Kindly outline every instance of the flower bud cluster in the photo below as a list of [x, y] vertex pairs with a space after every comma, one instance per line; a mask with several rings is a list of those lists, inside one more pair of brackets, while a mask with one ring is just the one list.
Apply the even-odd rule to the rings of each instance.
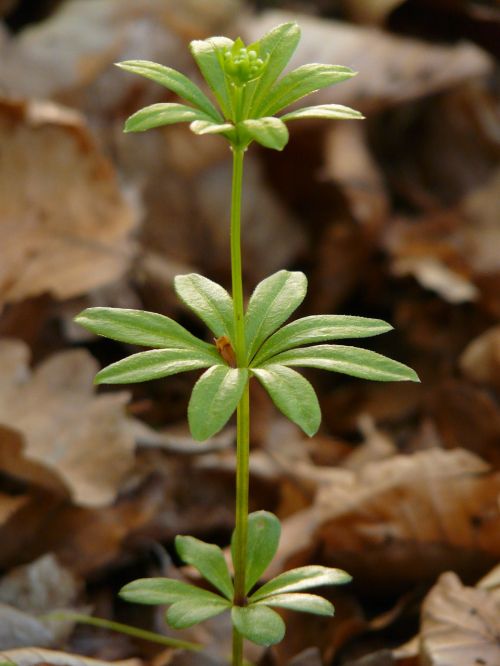
[[224, 56], [224, 69], [229, 78], [237, 85], [244, 85], [250, 81], [259, 77], [263, 70], [265, 62], [258, 56], [257, 51], [243, 47], [235, 49], [226, 49]]

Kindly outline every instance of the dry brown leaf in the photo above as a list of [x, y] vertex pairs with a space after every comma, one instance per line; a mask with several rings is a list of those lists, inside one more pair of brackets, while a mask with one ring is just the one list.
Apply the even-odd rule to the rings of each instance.
[[422, 618], [420, 639], [421, 663], [425, 666], [497, 666], [500, 662], [500, 603], [493, 595], [485, 590], [463, 586], [456, 574], [448, 572], [441, 576], [424, 601], [422, 608]]
[[373, 28], [354, 26], [345, 23], [276, 11], [268, 11], [260, 15], [247, 25], [246, 34], [252, 39], [256, 39], [273, 26], [291, 19], [298, 19], [304, 36], [290, 65], [297, 66], [310, 62], [331, 63], [346, 65], [359, 72], [358, 76], [348, 83], [321, 91], [314, 97], [314, 103], [339, 103], [357, 106], [367, 111], [377, 110], [448, 88], [464, 80], [485, 75], [491, 70], [492, 62], [485, 52], [472, 44], [462, 43], [452, 46], [443, 46], [408, 38], [397, 37]]
[[206, 36], [223, 29], [237, 9], [237, 0], [213, 0], [209, 3], [199, 0], [183, 0], [182, 5], [175, 0], [143, 0], [139, 3], [135, 0], [68, 0], [49, 19], [32, 25], [22, 31], [19, 36], [6, 42], [1, 52], [0, 79], [2, 89], [12, 94], [47, 98], [65, 95], [93, 83], [99, 75], [104, 74], [89, 99], [90, 105], [116, 105], [120, 98], [132, 90], [130, 80], [112, 69], [113, 62], [125, 59], [140, 58], [166, 62], [174, 66], [182, 65], [189, 61], [183, 40]]
[[435, 424], [443, 445], [448, 448], [455, 448], [459, 447], [470, 450], [479, 455], [485, 460], [495, 465], [500, 464], [500, 449], [498, 445], [500, 438], [500, 413], [497, 401], [490, 391], [463, 381], [450, 380], [438, 385], [430, 392], [428, 405]]
[[78, 655], [46, 649], [30, 648], [26, 649], [17, 649], [0, 652], [0, 657], [18, 666], [36, 666], [42, 664], [46, 666], [110, 666], [111, 663], [114, 666], [142, 666], [143, 662], [138, 659], [131, 659], [109, 662]]
[[[18, 466], [20, 451], [15, 445], [3, 450], [2, 455], [8, 472], [45, 485], [46, 480], [49, 487], [53, 491], [55, 483], [53, 477], [62, 481], [75, 502], [84, 506], [94, 507], [106, 505], [114, 500], [121, 485], [134, 464], [134, 439], [125, 415], [124, 408], [129, 394], [120, 393], [98, 396], [94, 393], [93, 378], [98, 368], [96, 362], [87, 352], [78, 350], [59, 353], [40, 364], [31, 375], [28, 367], [29, 351], [22, 342], [4, 340], [0, 345], [0, 364], [3, 369], [0, 385], [0, 423], [21, 434], [24, 441], [23, 462]], [[47, 474], [40, 473], [40, 466], [47, 468]]]
[[4, 100], [0, 102], [0, 138], [3, 148], [0, 154], [0, 199], [2, 263], [0, 270], [0, 307], [5, 303], [48, 292], [61, 299], [74, 296], [113, 281], [125, 271], [130, 261], [132, 249], [128, 236], [134, 222], [133, 212], [120, 193], [112, 166], [99, 151], [81, 117], [76, 113], [47, 103], [37, 102], [12, 102]]
[[494, 386], [500, 386], [500, 324], [487, 330], [469, 344], [463, 352], [459, 360], [460, 367], [464, 375], [469, 379], [475, 382], [490, 384]]
[[[500, 557], [498, 494], [500, 490], [500, 474], [490, 471], [487, 463], [467, 451], [431, 449], [411, 455], [401, 455], [379, 462], [369, 463], [357, 473], [339, 469], [321, 470], [295, 465], [296, 476], [313, 479], [316, 473], [319, 490], [315, 504], [284, 522], [282, 543], [276, 560], [272, 565], [272, 575], [291, 566], [308, 563], [313, 552], [326, 564], [343, 567], [352, 574], [359, 585], [369, 585], [378, 589], [391, 584], [391, 589], [432, 578], [439, 572], [451, 567], [469, 576], [481, 574]], [[304, 528], [303, 537], [299, 537], [301, 522]]]

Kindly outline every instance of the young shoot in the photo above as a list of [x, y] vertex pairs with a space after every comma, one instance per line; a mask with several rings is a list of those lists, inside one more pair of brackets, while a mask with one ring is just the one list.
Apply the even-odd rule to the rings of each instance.
[[243, 664], [243, 638], [265, 647], [280, 642], [286, 632], [283, 620], [274, 609], [285, 608], [320, 615], [333, 615], [333, 604], [308, 589], [347, 583], [351, 577], [343, 570], [313, 565], [290, 570], [259, 586], [259, 582], [278, 549], [281, 528], [278, 518], [265, 510], [248, 514], [249, 472], [250, 380], [259, 380], [278, 409], [311, 437], [317, 432], [322, 417], [314, 388], [295, 368], [314, 367], [376, 381], [419, 381], [414, 370], [377, 353], [331, 341], [368, 337], [387, 332], [393, 328], [385, 321], [354, 316], [325, 314], [306, 317], [285, 324], [306, 296], [307, 280], [303, 273], [282, 270], [264, 279], [255, 289], [245, 311], [243, 298], [241, 244], [241, 206], [244, 154], [253, 141], [273, 150], [283, 150], [289, 139], [287, 123], [304, 118], [361, 119], [361, 113], [345, 106], [330, 104], [287, 109], [305, 96], [351, 78], [356, 73], [343, 65], [307, 64], [282, 74], [300, 40], [299, 26], [294, 21], [277, 26], [252, 45], [219, 36], [191, 42], [191, 52], [214, 99], [184, 75], [168, 67], [143, 60], [124, 61], [117, 66], [154, 81], [176, 94], [184, 102], [158, 103], [139, 110], [126, 121], [126, 132], [138, 132], [176, 123], [187, 123], [194, 134], [218, 134], [230, 144], [233, 160], [232, 193], [230, 212], [232, 286], [231, 294], [215, 282], [195, 273], [175, 277], [175, 289], [180, 299], [204, 322], [215, 345], [196, 337], [175, 321], [159, 314], [134, 310], [98, 308], [85, 309], [75, 320], [88, 330], [112, 339], [149, 348], [110, 365], [98, 373], [96, 383], [120, 384], [142, 382], [192, 370], [204, 370], [191, 392], [187, 417], [193, 438], [202, 441], [218, 433], [237, 411], [236, 524], [231, 544], [234, 577], [229, 570], [222, 549], [189, 536], [177, 536], [175, 546], [182, 561], [195, 567], [211, 586], [210, 590], [169, 578], [136, 579], [121, 590], [121, 597], [133, 603], [166, 605], [168, 625], [181, 630], [222, 613], [230, 612], [233, 626], [233, 665]]

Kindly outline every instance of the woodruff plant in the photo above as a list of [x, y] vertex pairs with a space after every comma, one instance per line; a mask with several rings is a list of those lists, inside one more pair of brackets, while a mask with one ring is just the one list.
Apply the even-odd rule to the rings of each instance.
[[173, 628], [182, 629], [230, 610], [233, 628], [233, 665], [242, 664], [244, 638], [265, 647], [280, 642], [286, 632], [283, 620], [272, 608], [285, 608], [327, 616], [333, 614], [333, 605], [321, 596], [302, 592], [310, 588], [349, 582], [350, 576], [342, 570], [320, 566], [307, 566], [290, 570], [254, 589], [276, 553], [280, 536], [279, 518], [263, 510], [248, 515], [249, 467], [249, 382], [254, 377], [264, 386], [277, 408], [311, 437], [319, 429], [321, 414], [314, 388], [294, 367], [314, 367], [377, 381], [419, 381], [416, 373], [407, 366], [368, 350], [343, 345], [321, 344], [331, 340], [375, 336], [393, 328], [384, 321], [353, 316], [331, 315], [308, 316], [282, 326], [306, 295], [307, 281], [304, 273], [282, 270], [263, 280], [254, 290], [245, 312], [243, 295], [240, 229], [243, 165], [244, 154], [253, 141], [272, 149], [283, 150], [289, 138], [286, 122], [304, 118], [361, 119], [361, 113], [347, 107], [333, 104], [306, 107], [275, 115], [308, 94], [354, 76], [348, 67], [308, 63], [280, 77], [301, 37], [297, 23], [281, 24], [252, 45], [219, 36], [191, 43], [191, 52], [218, 104], [218, 109], [200, 88], [178, 71], [155, 63], [139, 60], [120, 63], [119, 67], [159, 83], [189, 103], [158, 103], [139, 110], [126, 121], [125, 132], [137, 132], [186, 121], [195, 134], [220, 134], [229, 142], [233, 157], [230, 246], [232, 275], [232, 297], [223, 287], [198, 274], [177, 275], [174, 286], [180, 299], [200, 317], [215, 337], [215, 344], [205, 343], [169, 317], [137, 310], [91, 308], [82, 312], [75, 320], [92, 332], [119, 341], [153, 348], [112, 364], [98, 373], [96, 383], [118, 384], [140, 382], [207, 367], [194, 386], [188, 408], [188, 421], [193, 438], [202, 441], [216, 434], [237, 411], [236, 524], [231, 544], [234, 580], [220, 548], [189, 536], [177, 536], [175, 543], [180, 559], [196, 568], [215, 590], [211, 591], [170, 578], [139, 579], [125, 586], [119, 594], [129, 602], [169, 605], [165, 619]]

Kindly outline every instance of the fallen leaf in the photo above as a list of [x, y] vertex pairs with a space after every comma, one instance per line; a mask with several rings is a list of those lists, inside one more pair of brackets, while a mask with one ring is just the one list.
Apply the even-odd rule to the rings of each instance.
[[[85, 351], [79, 350], [59, 353], [40, 364], [32, 374], [28, 367], [29, 350], [22, 342], [5, 340], [0, 343], [0, 364], [3, 368], [0, 384], [0, 423], [22, 435], [24, 446], [22, 455], [26, 462], [22, 462], [16, 471], [16, 462], [21, 454], [15, 442], [7, 443], [7, 451], [3, 450], [2, 456], [6, 461], [7, 471], [45, 485], [46, 477], [55, 477], [62, 482], [75, 503], [91, 507], [103, 506], [113, 502], [125, 478], [133, 467], [135, 443], [124, 410], [129, 394], [119, 393], [95, 396], [92, 379], [98, 369], [96, 361]], [[54, 478], [51, 483], [47, 483], [48, 488], [54, 491]], [[49, 471], [44, 475], [40, 470], [41, 465]]]
[[65, 97], [94, 83], [100, 75], [104, 75], [92, 92], [102, 99], [88, 99], [94, 107], [97, 103], [101, 109], [110, 104], [115, 106], [121, 97], [132, 90], [131, 80], [111, 70], [114, 62], [132, 57], [139, 57], [167, 63], [174, 67], [189, 62], [184, 43], [190, 39], [203, 37], [223, 29], [237, 9], [237, 0], [214, 0], [208, 4], [200, 0], [184, 0], [181, 7], [176, 0], [143, 0], [139, 4], [134, 0], [68, 0], [49, 19], [27, 26], [18, 37], [7, 40], [1, 53], [0, 80], [3, 89], [10, 94], [42, 98]]
[[[11, 606], [0, 603], [0, 649], [5, 650], [36, 645], [40, 647], [50, 647], [54, 646], [54, 637], [50, 629], [41, 622], [28, 614], [16, 609]], [[9, 658], [0, 652], [0, 658]], [[18, 662], [13, 662], [18, 666]]]
[[266, 11], [246, 24], [245, 34], [251, 39], [256, 39], [274, 25], [290, 20], [299, 18], [303, 36], [296, 52], [290, 63], [290, 67], [296, 67], [308, 62], [333, 63], [349, 66], [360, 74], [348, 83], [321, 91], [315, 96], [314, 103], [319, 104], [335, 102], [354, 106], [371, 112], [392, 106], [446, 89], [468, 79], [481, 77], [491, 71], [492, 61], [484, 51], [469, 43], [446, 46], [392, 35], [377, 29], [350, 25], [342, 22], [277, 11]]
[[482, 574], [500, 557], [500, 542], [497, 537], [500, 526], [500, 514], [497, 500], [500, 487], [500, 475], [492, 471], [486, 463], [472, 453], [459, 449], [448, 451], [430, 449], [410, 455], [400, 455], [378, 462], [369, 463], [356, 473], [343, 469], [317, 469], [303, 464], [293, 466], [298, 478], [317, 479], [318, 490], [316, 500], [312, 506], [284, 521], [282, 540], [277, 556], [268, 573], [274, 575], [285, 569], [320, 560], [325, 565], [342, 567], [352, 574], [357, 585], [375, 590], [406, 588], [411, 584], [431, 579], [438, 573], [451, 567], [469, 577]]
[[459, 366], [465, 377], [475, 382], [500, 387], [500, 324], [487, 330], [470, 342], [459, 358]]
[[15, 664], [15, 666], [38, 666], [42, 664], [45, 666], [109, 666], [111, 663], [114, 666], [142, 666], [144, 662], [138, 659], [130, 659], [110, 662], [74, 654], [45, 649], [31, 648], [26, 649], [17, 649], [0, 652], [0, 657]]
[[97, 148], [82, 118], [75, 112], [43, 102], [14, 102], [3, 100], [0, 104], [0, 139], [4, 148], [0, 156], [0, 214], [3, 221], [0, 233], [3, 260], [0, 270], [0, 305], [47, 292], [60, 299], [72, 297], [113, 281], [125, 271], [131, 259], [132, 247], [128, 237], [134, 223], [134, 216], [118, 187], [113, 167]]
[[497, 467], [500, 462], [500, 450], [498, 444], [500, 440], [500, 413], [497, 400], [489, 391], [482, 387], [476, 386], [464, 381], [450, 379], [436, 385], [429, 395], [428, 407], [443, 445], [448, 448], [453, 449], [459, 447], [470, 450]]
[[425, 666], [496, 666], [500, 661], [500, 603], [492, 594], [485, 590], [463, 586], [456, 574], [448, 572], [442, 575], [423, 602], [420, 641], [420, 653], [421, 663]]
[[82, 584], [68, 569], [62, 567], [53, 554], [48, 553], [32, 563], [12, 569], [0, 579], [0, 602], [13, 606], [20, 610], [35, 614], [43, 614], [55, 609], [60, 609], [75, 603]]

